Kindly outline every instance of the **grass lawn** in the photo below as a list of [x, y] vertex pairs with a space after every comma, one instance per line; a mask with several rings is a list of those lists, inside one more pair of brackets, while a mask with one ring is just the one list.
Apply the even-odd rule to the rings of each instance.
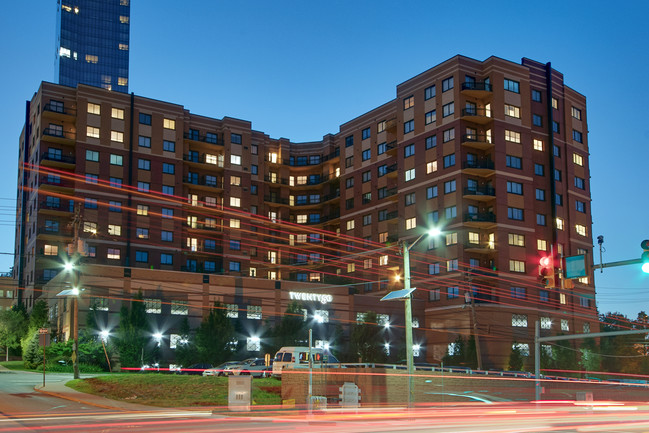
[[[224, 377], [163, 374], [120, 374], [118, 375], [107, 375], [84, 379], [70, 381], [66, 385], [76, 390], [113, 399], [141, 404], [163, 407], [220, 406], [228, 406], [228, 378]], [[253, 405], [281, 405], [281, 381], [273, 378], [260, 378], [252, 380], [253, 392]]]
[[4, 362], [0, 362], [0, 364], [8, 369], [13, 370], [20, 370], [33, 371], [26, 368], [25, 369], [24, 362], [22, 361], [6, 361], [8, 362], [2, 361]]

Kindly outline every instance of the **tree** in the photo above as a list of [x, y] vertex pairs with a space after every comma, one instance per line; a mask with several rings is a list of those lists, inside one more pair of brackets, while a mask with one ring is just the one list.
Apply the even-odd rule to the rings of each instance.
[[197, 331], [195, 336], [198, 361], [201, 362], [211, 363], [215, 365], [228, 360], [235, 350], [232, 343], [235, 338], [234, 328], [231, 322], [227, 316], [226, 311], [219, 302], [215, 302], [214, 306], [209, 315], [201, 323]]
[[274, 352], [285, 346], [298, 346], [305, 345], [305, 342], [308, 338], [308, 331], [305, 322], [303, 318], [302, 305], [297, 302], [291, 302], [288, 306], [283, 316], [272, 332], [272, 339], [274, 343], [271, 351]]
[[177, 345], [176, 350], [176, 363], [184, 366], [188, 366], [196, 362], [196, 348], [191, 336], [191, 327], [190, 329], [188, 318], [185, 316], [181, 322], [179, 330], [180, 340]]
[[382, 333], [383, 329], [377, 324], [377, 313], [370, 311], [365, 313], [363, 322], [359, 324], [354, 325], [351, 332], [351, 344], [352, 352], [359, 358], [360, 362], [385, 362], [386, 356], [383, 343]]
[[[477, 361], [475, 341], [474, 337], [470, 336], [466, 341], [462, 336], [458, 336], [454, 343], [450, 346], [442, 360], [444, 364], [454, 366], [467, 366], [473, 368], [477, 367]], [[451, 346], [452, 348], [452, 353], [448, 353]]]
[[48, 323], [48, 307], [47, 303], [43, 300], [38, 300], [34, 305], [31, 312], [29, 319], [29, 325], [30, 329], [38, 330], [40, 328], [45, 327]]
[[601, 360], [601, 356], [595, 340], [592, 338], [586, 338], [582, 344], [579, 350], [580, 354], [579, 364], [583, 370], [588, 371], [599, 371], [600, 367]]
[[13, 308], [10, 310], [5, 310], [0, 312], [0, 346], [5, 347], [6, 356], [6, 360], [9, 361], [9, 349], [15, 349], [19, 347], [21, 340], [25, 335], [28, 329], [28, 320], [23, 310]]
[[513, 371], [522, 371], [525, 359], [519, 345], [515, 342], [513, 342], [511, 350], [508, 365], [508, 370]]
[[22, 354], [25, 367], [30, 369], [34, 369], [43, 362], [42, 351], [39, 344], [39, 335], [37, 331], [29, 331], [23, 339], [22, 342], [23, 354]]
[[133, 367], [140, 366], [148, 357], [148, 353], [145, 358], [146, 335], [147, 323], [146, 313], [142, 293], [140, 292], [132, 299], [130, 309], [125, 305], [122, 305], [120, 312], [120, 323], [116, 345], [119, 352], [121, 365], [129, 367]]

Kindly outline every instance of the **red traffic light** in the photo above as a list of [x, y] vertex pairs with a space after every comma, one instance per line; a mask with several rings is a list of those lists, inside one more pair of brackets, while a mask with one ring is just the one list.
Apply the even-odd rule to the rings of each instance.
[[547, 256], [545, 257], [541, 257], [539, 262], [540, 266], [544, 267], [544, 268], [552, 266], [552, 262], [551, 257]]

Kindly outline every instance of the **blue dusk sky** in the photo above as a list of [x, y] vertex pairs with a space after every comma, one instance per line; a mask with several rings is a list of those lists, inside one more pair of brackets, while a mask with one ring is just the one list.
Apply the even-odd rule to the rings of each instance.
[[[340, 125], [396, 97], [396, 85], [458, 54], [482, 60], [494, 55], [520, 64], [522, 56], [549, 63], [564, 75], [565, 83], [587, 97], [592, 201], [593, 239], [604, 234], [604, 263], [641, 257], [640, 241], [649, 237], [649, 205], [646, 191], [649, 174], [649, 53], [646, 45], [649, 40], [649, 1], [608, 2], [598, 1], [495, 2], [387, 1], [309, 1], [131, 0], [130, 91], [138, 95], [183, 105], [194, 113], [217, 118], [228, 116], [251, 121], [254, 129], [297, 142], [320, 140], [324, 134], [337, 132]], [[17, 170], [19, 137], [24, 121], [25, 101], [31, 98], [41, 81], [54, 81], [56, 0], [11, 1], [3, 4], [0, 31], [6, 46], [0, 80], [4, 101], [0, 106], [4, 150], [0, 168], [0, 210], [0, 271], [8, 271], [13, 263]], [[634, 319], [640, 310], [649, 311], [649, 277], [636, 265], [597, 271], [595, 279], [599, 312], [619, 311]]]

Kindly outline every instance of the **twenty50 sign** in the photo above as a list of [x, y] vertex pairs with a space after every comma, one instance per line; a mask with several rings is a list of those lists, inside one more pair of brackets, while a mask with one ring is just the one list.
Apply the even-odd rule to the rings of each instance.
[[333, 296], [329, 294], [308, 293], [304, 292], [289, 292], [289, 296], [291, 300], [308, 301], [315, 301], [319, 302], [323, 304], [331, 303], [333, 300]]

